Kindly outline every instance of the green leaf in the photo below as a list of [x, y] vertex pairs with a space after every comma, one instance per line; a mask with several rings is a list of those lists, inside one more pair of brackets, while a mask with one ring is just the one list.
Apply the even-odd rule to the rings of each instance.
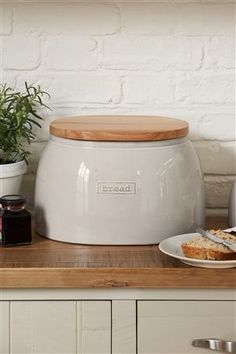
[[[25, 82], [25, 92], [15, 91], [6, 84], [0, 84], [0, 158], [2, 162], [12, 161], [20, 157], [27, 162], [30, 153], [23, 144], [25, 141], [28, 145], [35, 137], [33, 130], [34, 126], [41, 128], [40, 123], [36, 120], [44, 120], [38, 113], [37, 110], [42, 107], [43, 108], [50, 109], [43, 101], [44, 96], [51, 97], [47, 92], [41, 90], [40, 86], [36, 86], [36, 87]], [[31, 117], [37, 118], [35, 120]]]

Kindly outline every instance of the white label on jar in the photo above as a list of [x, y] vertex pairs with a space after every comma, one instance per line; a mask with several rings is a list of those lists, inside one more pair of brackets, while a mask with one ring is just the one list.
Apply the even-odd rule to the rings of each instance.
[[96, 190], [98, 194], [136, 194], [136, 182], [117, 182], [99, 181], [98, 183], [97, 181], [97, 186]]

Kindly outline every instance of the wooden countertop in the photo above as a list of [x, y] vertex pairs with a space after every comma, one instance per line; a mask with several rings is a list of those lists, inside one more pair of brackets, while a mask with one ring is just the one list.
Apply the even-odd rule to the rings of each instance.
[[[235, 268], [227, 269], [211, 269], [192, 267], [184, 264], [178, 260], [161, 253], [157, 245], [143, 246], [90, 246], [69, 244], [53, 241], [34, 235], [32, 245], [5, 248], [0, 246], [0, 288], [110, 288], [114, 287], [131, 288], [224, 288], [236, 288], [236, 275]], [[224, 228], [227, 221], [223, 218], [214, 219], [209, 218], [207, 224], [207, 228]]]

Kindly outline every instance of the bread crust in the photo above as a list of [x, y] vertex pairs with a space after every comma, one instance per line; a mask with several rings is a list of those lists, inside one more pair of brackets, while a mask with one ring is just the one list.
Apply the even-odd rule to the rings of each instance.
[[200, 247], [191, 247], [193, 246], [187, 244], [183, 244], [182, 247], [183, 252], [186, 257], [197, 259], [206, 260], [235, 260], [236, 258], [236, 253], [234, 252], [229, 252], [229, 253], [213, 250], [208, 248]]
[[[225, 246], [221, 244], [216, 243], [203, 237], [198, 235], [191, 240], [185, 242], [181, 245], [183, 253], [186, 257], [191, 258], [205, 260], [236, 260], [236, 252], [234, 252]], [[210, 230], [211, 233], [216, 235], [221, 238], [230, 240], [236, 243], [236, 237], [226, 233], [221, 230]]]

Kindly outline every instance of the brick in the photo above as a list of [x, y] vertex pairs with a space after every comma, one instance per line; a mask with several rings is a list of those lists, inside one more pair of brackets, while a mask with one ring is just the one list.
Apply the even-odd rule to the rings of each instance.
[[204, 67], [209, 68], [214, 68], [212, 67], [219, 68], [234, 68], [235, 66], [235, 37], [233, 36], [217, 36], [215, 37], [211, 37], [206, 43], [204, 51], [204, 59], [203, 63]]
[[38, 81], [42, 88], [52, 95], [51, 104], [70, 102], [91, 103], [117, 103], [120, 101], [121, 93], [121, 85], [119, 77], [112, 75], [101, 74], [69, 73], [59, 73], [58, 71], [57, 75], [41, 75]]
[[15, 87], [16, 82], [16, 78], [14, 74], [10, 71], [5, 71], [4, 68], [1, 71], [0, 76], [1, 74], [1, 83], [6, 83], [11, 87]]
[[138, 34], [152, 34], [165, 35], [172, 34], [176, 25], [175, 16], [174, 12], [175, 8], [173, 5], [167, 4], [155, 4], [151, 3], [145, 4], [128, 4], [123, 4], [121, 12], [122, 24], [123, 31], [127, 33]]
[[216, 103], [223, 104], [233, 104], [234, 100], [234, 71], [230, 72], [228, 71], [224, 73], [209, 72], [197, 73], [189, 73], [185, 75], [179, 76], [176, 80], [176, 100], [185, 102], [191, 104], [191, 103], [206, 104]]
[[41, 70], [5, 70], [6, 75], [9, 81], [9, 78], [13, 83], [13, 78], [15, 83], [14, 87], [15, 86], [18, 90], [25, 90], [25, 82], [26, 80], [28, 84], [37, 85], [41, 74], [40, 71]]
[[135, 70], [145, 68], [156, 70], [168, 69], [181, 70], [191, 70], [199, 68], [201, 64], [202, 54], [202, 43], [198, 38], [165, 36], [154, 36], [150, 37], [142, 36], [116, 36], [114, 37], [109, 37], [104, 40], [104, 53], [103, 64], [106, 68], [115, 69], [124, 69]]
[[124, 103], [136, 103], [140, 104], [154, 102], [164, 104], [173, 102], [174, 92], [174, 87], [172, 81], [169, 76], [161, 73], [159, 75], [155, 74], [137, 75], [130, 75], [126, 78], [123, 89], [123, 93], [124, 97], [123, 99]]
[[177, 14], [179, 22], [177, 26], [177, 32], [182, 34], [197, 35], [234, 35], [235, 27], [235, 21], [234, 16], [235, 6], [233, 3], [232, 5], [228, 4], [227, 7], [224, 3], [214, 4], [204, 4], [204, 2], [201, 4], [197, 3], [193, 4], [184, 4], [179, 6], [179, 10]]
[[193, 145], [199, 157], [202, 169], [205, 174], [226, 175], [236, 175], [236, 142], [234, 141], [229, 142], [211, 141], [194, 141]]
[[230, 193], [235, 176], [209, 176], [209, 175], [204, 177], [205, 184], [206, 198], [206, 206], [209, 208], [227, 208], [228, 206]]
[[70, 6], [65, 6], [65, 3], [60, 5], [45, 3], [43, 6], [37, 3], [38, 4], [22, 4], [15, 7], [15, 12], [14, 31], [18, 33], [26, 33], [49, 34], [53, 35], [57, 34], [69, 35], [97, 34], [96, 35], [112, 34], [120, 29], [120, 19], [119, 12], [116, 6], [107, 4], [74, 4]]
[[12, 29], [12, 9], [9, 7], [5, 5], [0, 5], [0, 35], [8, 35], [11, 33]]
[[42, 57], [45, 68], [51, 70], [95, 70], [98, 65], [98, 58], [97, 43], [94, 39], [76, 36], [49, 36], [43, 43], [43, 53]]
[[12, 36], [3, 38], [3, 62], [4, 68], [8, 69], [23, 70], [31, 70], [35, 69], [39, 66], [40, 62], [40, 42], [39, 37], [35, 36]]
[[167, 4], [159, 3], [137, 4], [128, 4], [122, 6], [121, 17], [122, 15], [122, 24], [125, 32], [129, 33], [150, 34], [156, 34], [160, 35], [167, 34], [206, 35], [219, 35], [234, 34], [234, 5], [217, 4], [196, 3], [192, 4], [171, 3]]
[[[68, 72], [46, 73], [38, 70], [36, 71], [20, 71], [16, 72], [10, 71], [6, 71], [6, 73], [10, 73], [9, 80], [15, 81], [17, 89], [24, 89], [24, 82], [26, 81], [31, 84], [36, 85], [40, 85], [43, 90], [48, 92], [51, 96], [51, 99], [44, 101], [52, 108], [56, 105], [66, 105], [70, 107], [71, 104], [78, 104], [80, 103], [88, 105], [93, 104], [111, 104], [119, 103], [121, 98], [121, 85], [120, 78], [116, 75], [109, 73], [109, 75], [105, 74], [86, 72], [88, 73], [72, 72]], [[46, 109], [45, 113], [47, 117], [51, 117], [55, 115], [55, 111], [51, 112]]]
[[211, 140], [228, 141], [236, 140], [236, 123], [234, 114], [220, 114], [214, 113], [216, 114], [211, 114], [203, 115], [198, 127], [198, 133], [201, 139], [207, 140]]
[[189, 132], [191, 140], [218, 140], [223, 142], [235, 140], [235, 133], [234, 123], [235, 117], [234, 106], [229, 104], [212, 104], [214, 105], [206, 104], [191, 104], [184, 102], [180, 102], [177, 110], [176, 106], [173, 110], [172, 117], [174, 113], [174, 115], [185, 120], [189, 123]]

